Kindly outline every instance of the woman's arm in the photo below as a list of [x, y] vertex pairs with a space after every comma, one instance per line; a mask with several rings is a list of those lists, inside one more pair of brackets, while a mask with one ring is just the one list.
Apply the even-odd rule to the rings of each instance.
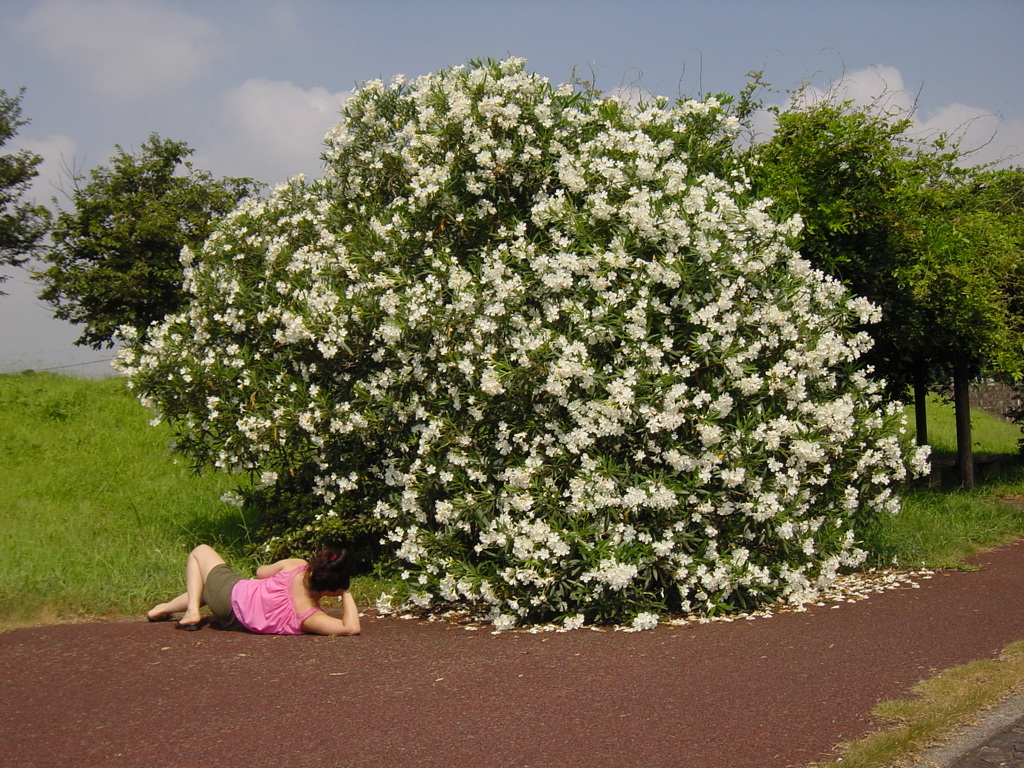
[[302, 622], [302, 630], [311, 633], [325, 635], [348, 636], [359, 635], [361, 631], [360, 621], [356, 605], [349, 591], [345, 590], [341, 595], [342, 599], [342, 618], [338, 619], [321, 610], [313, 613]]
[[265, 579], [270, 577], [279, 572], [291, 570], [301, 566], [307, 564], [305, 560], [297, 558], [292, 558], [277, 561], [275, 563], [259, 566], [256, 571], [256, 577], [260, 579]]

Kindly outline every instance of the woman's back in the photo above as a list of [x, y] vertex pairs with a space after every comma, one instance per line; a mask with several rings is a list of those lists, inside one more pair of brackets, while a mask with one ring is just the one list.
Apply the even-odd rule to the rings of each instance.
[[278, 572], [265, 579], [253, 579], [238, 581], [232, 592], [232, 607], [237, 618], [249, 631], [271, 634], [303, 634], [302, 622], [310, 615], [319, 609], [319, 605], [310, 597], [301, 577], [307, 570], [308, 565], [302, 565], [291, 570]]

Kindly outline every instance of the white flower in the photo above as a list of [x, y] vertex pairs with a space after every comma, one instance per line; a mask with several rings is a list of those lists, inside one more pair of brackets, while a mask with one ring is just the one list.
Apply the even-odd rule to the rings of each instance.
[[394, 595], [386, 592], [382, 592], [375, 601], [375, 606], [380, 613], [384, 615], [391, 614], [394, 610]]
[[629, 631], [642, 631], [654, 629], [658, 626], [659, 620], [658, 614], [647, 612], [639, 612], [633, 619], [630, 625]]
[[566, 616], [563, 620], [563, 627], [567, 630], [573, 630], [581, 628], [585, 622], [584, 614], [578, 613], [570, 616]]
[[610, 559], [601, 561], [597, 570], [585, 572], [581, 577], [582, 582], [595, 581], [606, 584], [614, 591], [620, 591], [628, 586], [632, 580], [636, 577], [639, 570], [635, 564], [618, 562]]
[[513, 628], [518, 624], [517, 617], [506, 614], [499, 614], [492, 621], [494, 627], [496, 631], [505, 631]]
[[821, 461], [824, 457], [824, 451], [822, 446], [818, 443], [802, 440], [794, 440], [791, 447], [793, 455], [801, 462], [816, 462]]
[[450, 502], [442, 501], [438, 501], [435, 506], [435, 518], [438, 523], [444, 524], [449, 522], [454, 517], [454, 507]]
[[497, 395], [504, 392], [504, 388], [501, 383], [497, 373], [492, 369], [488, 368], [482, 374], [480, 383], [481, 391], [488, 395]]

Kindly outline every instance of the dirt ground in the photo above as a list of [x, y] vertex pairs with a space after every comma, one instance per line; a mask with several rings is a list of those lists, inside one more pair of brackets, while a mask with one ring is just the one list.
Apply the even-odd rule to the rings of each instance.
[[367, 614], [358, 638], [256, 636], [207, 628], [193, 634], [175, 630], [173, 623], [110, 622], [17, 629], [0, 634], [0, 695], [7, 713], [0, 721], [0, 764], [11, 767], [160, 766], [276, 767], [441, 766], [681, 766], [685, 768], [786, 768], [829, 757], [838, 744], [877, 728], [868, 714], [880, 700], [906, 696], [914, 683], [953, 665], [993, 656], [1024, 633], [1024, 544], [1015, 544], [978, 557], [979, 570], [947, 572], [854, 603], [843, 602], [752, 620], [661, 627], [641, 633], [584, 630], [562, 633], [505, 632]]

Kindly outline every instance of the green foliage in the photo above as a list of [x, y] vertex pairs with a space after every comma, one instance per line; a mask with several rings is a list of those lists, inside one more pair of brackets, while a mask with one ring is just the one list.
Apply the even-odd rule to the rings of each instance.
[[[977, 195], [979, 207], [998, 215], [1002, 224], [1006, 227], [1008, 237], [1018, 254], [1024, 254], [1024, 168], [1016, 167], [997, 171], [980, 176], [976, 181], [973, 191]], [[1010, 313], [1019, 323], [1024, 319], [1024, 277], [1021, 273], [1022, 268], [1019, 263], [1015, 272], [1010, 295]], [[1010, 416], [1018, 424], [1024, 424], [1024, 408], [1019, 408], [1012, 411]], [[1024, 385], [1017, 383], [1016, 388], [1017, 395], [1024, 395]]]
[[[900, 275], [910, 294], [914, 315], [908, 319], [918, 334], [916, 360], [929, 366], [937, 383], [949, 380], [959, 365], [971, 376], [988, 375], [1017, 378], [1024, 370], [1024, 315], [1019, 311], [1024, 289], [1024, 250], [1019, 221], [1002, 209], [1003, 203], [995, 200], [991, 174], [972, 170], [961, 179], [920, 185], [915, 192], [912, 201], [920, 212], [922, 222], [916, 234], [914, 262]], [[909, 358], [916, 350], [908, 350]]]
[[232, 209], [241, 198], [255, 193], [259, 185], [248, 178], [213, 178], [208, 172], [195, 169], [186, 158], [193, 152], [184, 142], [166, 140], [153, 133], [134, 156], [118, 147], [110, 166], [93, 169], [87, 180], [77, 177], [71, 199], [73, 210], [59, 212], [52, 233], [53, 247], [44, 257], [51, 266], [37, 277], [46, 285], [39, 297], [54, 306], [56, 317], [84, 326], [76, 344], [97, 348], [113, 345], [121, 326], [129, 326], [141, 333], [183, 304], [181, 250], [198, 247], [210, 233], [217, 219]]
[[[0, 266], [20, 266], [38, 249], [48, 227], [49, 219], [45, 207], [21, 200], [32, 180], [38, 173], [37, 167], [42, 161], [41, 156], [25, 150], [12, 154], [0, 154]], [[8, 96], [5, 90], [0, 89], [0, 149], [15, 136], [20, 127], [28, 123], [21, 119], [21, 100], [23, 96], [23, 89], [15, 96]], [[0, 284], [6, 280], [7, 276], [0, 274]]]
[[[804, 222], [799, 251], [815, 265], [882, 308], [882, 322], [868, 330], [876, 343], [865, 359], [887, 380], [892, 396], [902, 396], [917, 378], [930, 385], [946, 385], [955, 369], [974, 377], [981, 374], [1014, 374], [1022, 369], [1022, 327], [1014, 305], [1020, 293], [1022, 253], [1008, 218], [994, 209], [978, 191], [988, 183], [981, 170], [959, 167], [964, 156], [947, 137], [925, 140], [912, 137], [909, 116], [827, 98], [813, 101], [805, 91], [797, 91], [787, 109], [773, 109], [778, 125], [770, 139], [750, 149], [756, 191], [777, 200], [779, 215], [799, 214]], [[755, 105], [749, 92], [740, 107], [748, 115]]]
[[444, 70], [413, 82], [369, 83], [346, 105], [344, 120], [327, 139], [325, 180], [284, 184], [267, 200], [243, 202], [186, 262], [192, 303], [141, 338], [130, 338], [117, 363], [143, 398], [174, 425], [180, 449], [195, 465], [250, 475], [248, 503], [289, 503], [283, 541], [335, 534], [337, 522], [381, 525], [401, 564], [405, 598], [422, 607], [459, 602], [481, 607], [500, 628], [525, 620], [624, 621], [646, 628], [664, 610], [724, 611], [782, 597], [799, 601], [865, 557], [857, 537], [871, 519], [898, 510], [894, 487], [910, 473], [897, 434], [902, 415], [857, 368], [868, 339], [850, 328], [875, 312], [792, 252], [793, 225], [774, 222], [750, 193], [731, 147], [736, 123], [717, 100], [630, 104], [569, 86], [556, 88], [512, 59]]
[[325, 546], [346, 547], [352, 551], [361, 571], [393, 575], [396, 568], [389, 548], [383, 545], [387, 527], [382, 521], [365, 512], [363, 505], [354, 503], [334, 509], [334, 514], [326, 514], [322, 502], [315, 493], [310, 493], [311, 479], [298, 473], [289, 474], [279, 478], [274, 487], [258, 486], [245, 489], [241, 496], [246, 514], [258, 522], [253, 532], [254, 552], [265, 561], [297, 556], [306, 556]]

